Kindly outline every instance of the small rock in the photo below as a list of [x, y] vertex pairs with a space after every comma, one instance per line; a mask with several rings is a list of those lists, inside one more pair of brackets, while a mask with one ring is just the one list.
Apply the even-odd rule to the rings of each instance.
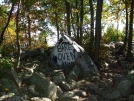
[[130, 92], [132, 84], [131, 81], [127, 80], [125, 80], [121, 81], [118, 85], [117, 88], [122, 96], [124, 96], [128, 95], [129, 91]]
[[38, 97], [34, 97], [30, 99], [32, 100], [30, 101], [52, 101], [48, 98], [45, 98], [41, 97], [43, 98]]
[[91, 95], [89, 96], [87, 101], [98, 101], [95, 95]]
[[70, 91], [68, 92], [63, 93], [60, 97], [59, 96], [60, 101], [78, 101], [79, 97], [78, 96], [74, 96], [74, 92]]

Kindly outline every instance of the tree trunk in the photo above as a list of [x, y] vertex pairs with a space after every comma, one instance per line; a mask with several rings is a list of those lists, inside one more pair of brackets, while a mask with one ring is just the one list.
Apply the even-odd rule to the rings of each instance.
[[57, 43], [59, 39], [59, 30], [58, 19], [58, 15], [55, 11], [56, 24], [57, 32]]
[[20, 62], [20, 52], [21, 50], [20, 45], [19, 32], [19, 25], [18, 27], [19, 19], [19, 10], [20, 12], [19, 6], [19, 2], [18, 4], [18, 8], [16, 16], [16, 34], [17, 46], [18, 50], [17, 51], [18, 55], [17, 53], [17, 59], [16, 68], [19, 68]]
[[126, 11], [126, 29], [124, 41], [123, 50], [125, 49], [127, 41], [128, 33], [128, 5], [126, 0], [125, 1], [126, 9], [125, 7]]
[[[77, 30], [77, 41], [79, 38], [79, 14], [80, 13], [76, 12], [76, 18], [77, 22], [76, 20]], [[76, 0], [76, 8], [78, 11], [78, 0]]]
[[101, 17], [103, 4], [103, 0], [97, 0], [97, 5], [96, 18], [96, 23], [95, 36], [95, 52], [94, 61], [97, 62], [99, 61], [99, 53], [100, 47], [101, 33]]
[[127, 54], [126, 59], [131, 60], [132, 60], [131, 50], [132, 48], [132, 43], [133, 33], [132, 35], [133, 31], [133, 10], [134, 4], [134, 0], [132, 0], [131, 6], [130, 17], [130, 23], [129, 30], [130, 32], [129, 33], [128, 46]]
[[80, 45], [82, 45], [83, 32], [83, 17], [84, 13], [83, 6], [83, 0], [79, 0], [81, 1], [81, 3], [80, 16]]
[[[93, 47], [94, 43], [94, 13], [93, 4], [92, 0], [89, 0], [90, 7], [90, 11], [91, 15], [90, 13], [91, 19], [91, 33], [89, 34], [91, 34], [90, 38], [90, 42], [89, 47], [90, 45], [89, 49], [89, 53], [91, 57], [93, 58], [93, 53], [91, 51]], [[90, 53], [91, 53], [92, 54], [90, 54]]]
[[28, 44], [29, 48], [31, 48], [31, 23], [30, 18], [30, 14], [28, 14], [28, 39], [29, 43]]
[[70, 24], [70, 10], [71, 12], [70, 2], [69, 2], [66, 0], [65, 1], [66, 8], [67, 20], [67, 31], [69, 36], [71, 36], [71, 30], [70, 27], [71, 29]]
[[12, 3], [12, 5], [9, 16], [8, 15], [8, 20], [5, 27], [4, 27], [0, 36], [0, 46], [2, 44], [4, 37], [4, 35], [5, 31], [9, 24], [12, 13], [14, 7], [14, 3]]
[[71, 14], [71, 19], [72, 19], [71, 23], [74, 36], [75, 39], [76, 37], [76, 29], [74, 25], [74, 19], [72, 13]]

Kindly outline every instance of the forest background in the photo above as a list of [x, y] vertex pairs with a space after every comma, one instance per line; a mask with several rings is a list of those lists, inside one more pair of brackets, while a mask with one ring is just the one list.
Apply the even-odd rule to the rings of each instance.
[[22, 50], [30, 49], [45, 48], [49, 47], [49, 41], [56, 43], [59, 39], [61, 35], [66, 34], [73, 38], [75, 41], [83, 47], [96, 63], [99, 63], [99, 61], [102, 57], [106, 56], [104, 51], [106, 51], [105, 47], [101, 47], [101, 44], [108, 44], [113, 41], [123, 41], [124, 43], [121, 50], [126, 50], [127, 45], [127, 52], [125, 58], [131, 60], [132, 60], [131, 49], [132, 51], [133, 29], [133, 12], [134, 0], [77, 0], [4, 0], [0, 6], [0, 23], [1, 21], [0, 30], [0, 52], [2, 56], [6, 56], [7, 54], [11, 54], [14, 52], [18, 52], [18, 55], [16, 67], [18, 67], [20, 59], [20, 54]]

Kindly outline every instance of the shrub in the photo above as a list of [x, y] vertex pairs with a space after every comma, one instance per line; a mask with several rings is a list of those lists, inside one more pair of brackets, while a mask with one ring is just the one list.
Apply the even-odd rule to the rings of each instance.
[[14, 47], [11, 45], [2, 45], [0, 48], [0, 53], [3, 55], [1, 56], [6, 56], [14, 52]]
[[5, 58], [1, 58], [0, 61], [0, 72], [4, 70], [8, 70], [12, 68], [13, 68], [13, 67], [15, 63], [15, 59], [14, 58], [10, 58], [6, 57]]
[[116, 29], [112, 26], [111, 26], [109, 27], [108, 27], [106, 32], [103, 36], [103, 41], [105, 41], [107, 43], [114, 41], [122, 41], [124, 36], [120, 31]]

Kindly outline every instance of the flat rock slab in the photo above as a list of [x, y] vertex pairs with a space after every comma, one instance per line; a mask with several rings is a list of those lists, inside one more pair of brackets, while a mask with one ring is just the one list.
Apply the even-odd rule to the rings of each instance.
[[11, 68], [11, 69], [8, 73], [15, 82], [18, 87], [20, 87], [22, 83], [19, 77], [18, 76], [18, 75], [14, 69], [15, 68]]

